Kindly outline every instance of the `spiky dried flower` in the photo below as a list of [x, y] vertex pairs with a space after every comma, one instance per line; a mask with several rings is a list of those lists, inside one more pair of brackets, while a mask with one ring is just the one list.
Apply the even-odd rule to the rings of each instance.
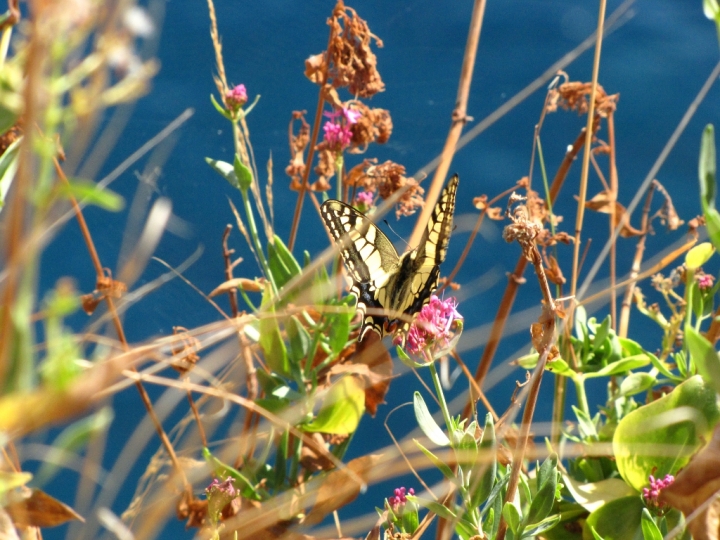
[[[579, 115], [586, 115], [589, 109], [589, 97], [591, 93], [592, 83], [588, 82], [584, 83], [575, 81], [565, 83], [556, 88], [550, 90], [547, 102], [546, 111], [549, 113], [557, 111], [558, 107], [568, 110], [573, 110], [577, 111]], [[602, 117], [606, 117], [615, 111], [619, 98], [619, 94], [608, 95], [601, 85], [597, 85], [595, 99], [595, 114]]]
[[351, 94], [366, 98], [384, 90], [384, 84], [377, 69], [377, 59], [371, 48], [373, 39], [379, 48], [384, 45], [378, 37], [372, 34], [366, 21], [360, 18], [352, 8], [347, 7], [339, 0], [331, 17], [328, 21], [332, 34], [328, 50], [307, 59], [305, 63], [305, 74], [312, 82], [322, 85], [330, 82], [334, 88], [347, 87]]
[[360, 113], [356, 122], [350, 128], [352, 135], [352, 145], [349, 152], [354, 153], [364, 153], [370, 143], [384, 144], [389, 140], [393, 127], [391, 116], [387, 110], [378, 108], [370, 108], [361, 102], [354, 100], [353, 107]]
[[[305, 111], [293, 111], [291, 120], [288, 127], [291, 158], [289, 163], [285, 170], [286, 173], [291, 179], [290, 189], [297, 191], [301, 188], [303, 176], [305, 172], [305, 151], [309, 143], [310, 135], [310, 127], [304, 117]], [[300, 127], [296, 135], [294, 133], [294, 125], [296, 121], [300, 121]]]

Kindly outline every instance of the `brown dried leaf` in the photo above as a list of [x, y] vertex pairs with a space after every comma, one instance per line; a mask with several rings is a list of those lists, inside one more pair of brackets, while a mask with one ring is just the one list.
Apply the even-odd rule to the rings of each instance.
[[344, 108], [351, 108], [361, 113], [357, 122], [350, 127], [352, 135], [350, 153], [360, 153], [364, 152], [369, 144], [374, 142], [380, 144], [386, 143], [392, 132], [393, 126], [391, 117], [388, 110], [377, 108], [371, 109], [361, 102], [356, 100], [353, 100], [343, 105]]
[[329, 61], [328, 74], [335, 88], [348, 87], [351, 94], [361, 97], [370, 97], [376, 93], [384, 90], [384, 84], [377, 69], [377, 59], [370, 47], [373, 38], [379, 48], [383, 46], [382, 41], [371, 33], [366, 21], [360, 18], [352, 8], [347, 8], [339, 1], [328, 23], [332, 30], [332, 38], [328, 49]]
[[9, 495], [9, 503], [4, 509], [10, 516], [15, 526], [19, 528], [32, 527], [53, 527], [67, 522], [71, 520], [77, 520], [84, 522], [85, 520], [70, 507], [38, 489], [20, 488]]
[[325, 53], [321, 53], [319, 54], [313, 55], [305, 60], [305, 76], [312, 82], [316, 84], [323, 84], [323, 72], [326, 66], [325, 57]]
[[547, 266], [545, 270], [546, 275], [549, 281], [557, 285], [563, 285], [567, 282], [557, 261], [556, 258], [551, 255], [546, 255], [546, 264]]
[[614, 202], [615, 211], [613, 228], [616, 228], [622, 221], [623, 225], [620, 232], [620, 236], [626, 238], [642, 235], [642, 231], [637, 230], [629, 224], [627, 220], [626, 210], [623, 205], [616, 201], [612, 201], [612, 196], [611, 192], [604, 190], [596, 195], [585, 203], [586, 208], [605, 214], [611, 214]]
[[711, 442], [696, 454], [685, 468], [679, 472], [673, 484], [661, 491], [659, 500], [681, 510], [686, 517], [698, 510], [698, 515], [687, 524], [690, 533], [695, 540], [717, 540], [720, 536], [720, 501], [717, 497], [720, 486], [720, 425], [715, 428]]
[[[327, 453], [321, 453], [313, 446], [304, 443], [301, 452], [300, 463], [305, 470], [315, 473], [324, 470], [331, 470], [335, 468], [334, 463], [327, 457]], [[323, 434], [318, 433], [306, 434], [317, 443], [318, 446], [327, 450], [328, 446]]]
[[251, 292], [261, 292], [263, 289], [263, 280], [257, 279], [252, 280], [247, 278], [234, 278], [221, 284], [212, 291], [208, 296], [212, 298], [216, 296], [240, 289]]
[[[302, 178], [305, 172], [305, 160], [304, 153], [309, 143], [310, 133], [310, 127], [304, 117], [305, 111], [293, 111], [291, 120], [288, 127], [290, 146], [291, 159], [285, 170], [286, 174], [291, 178], [290, 190], [300, 190], [302, 183]], [[296, 136], [294, 133], [294, 123], [300, 120], [300, 127]]]
[[376, 333], [370, 332], [358, 345], [357, 352], [353, 359], [357, 364], [368, 367], [370, 372], [365, 390], [365, 404], [366, 410], [373, 418], [376, 414], [378, 406], [385, 402], [385, 397], [388, 391], [393, 372], [392, 360], [388, 351]]

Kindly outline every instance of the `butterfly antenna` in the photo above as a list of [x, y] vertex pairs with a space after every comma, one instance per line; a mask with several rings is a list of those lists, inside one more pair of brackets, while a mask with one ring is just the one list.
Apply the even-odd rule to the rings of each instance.
[[409, 243], [396, 232], [386, 219], [383, 219], [383, 221], [388, 228], [407, 246], [405, 247], [410, 247]]

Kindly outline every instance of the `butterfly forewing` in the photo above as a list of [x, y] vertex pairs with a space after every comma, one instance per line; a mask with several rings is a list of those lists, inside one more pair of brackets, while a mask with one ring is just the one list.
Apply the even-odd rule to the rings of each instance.
[[439, 268], [445, 257], [452, 226], [458, 178], [456, 174], [445, 188], [434, 210], [418, 247], [400, 257], [391, 242], [378, 227], [362, 214], [350, 206], [336, 200], [328, 200], [320, 207], [323, 221], [338, 246], [346, 268], [352, 279], [351, 291], [358, 297], [357, 309], [362, 313], [363, 321], [359, 339], [363, 338], [367, 331], [373, 330], [382, 336], [391, 331], [399, 324], [402, 331], [406, 331], [414, 317], [428, 301], [437, 284]]
[[338, 246], [346, 268], [352, 279], [351, 292], [358, 298], [357, 309], [362, 312], [363, 322], [360, 340], [370, 328], [382, 336], [387, 317], [383, 315], [384, 305], [378, 297], [392, 275], [396, 274], [400, 259], [393, 245], [383, 232], [365, 216], [350, 206], [335, 200], [327, 200], [321, 207], [321, 214], [326, 227]]

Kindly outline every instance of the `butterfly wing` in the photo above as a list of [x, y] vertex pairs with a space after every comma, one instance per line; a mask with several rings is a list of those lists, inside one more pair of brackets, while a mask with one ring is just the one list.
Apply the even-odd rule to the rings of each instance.
[[400, 268], [393, 281], [385, 290], [389, 298], [384, 300], [385, 305], [390, 307], [396, 314], [402, 314], [400, 329], [406, 333], [413, 319], [428, 302], [437, 285], [439, 274], [439, 265], [444, 261], [451, 233], [455, 206], [456, 193], [459, 180], [458, 176], [454, 175], [444, 189], [434, 209], [419, 243], [416, 249], [402, 255]]
[[351, 292], [358, 298], [357, 309], [361, 312], [363, 320], [359, 338], [361, 341], [367, 331], [373, 330], [383, 337], [385, 324], [388, 318], [384, 313], [386, 307], [383, 302], [385, 296], [382, 292], [392, 277], [396, 274], [400, 264], [400, 257], [391, 242], [381, 230], [365, 216], [350, 206], [337, 200], [327, 200], [321, 207], [321, 215], [325, 225], [338, 246], [346, 268], [352, 279]]

